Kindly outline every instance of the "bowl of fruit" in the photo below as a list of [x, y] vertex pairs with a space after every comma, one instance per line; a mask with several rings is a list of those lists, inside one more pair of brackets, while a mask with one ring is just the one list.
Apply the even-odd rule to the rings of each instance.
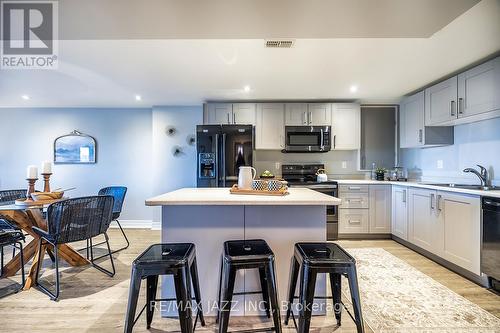
[[276, 177], [270, 172], [271, 171], [266, 170], [260, 175], [261, 180], [262, 179], [271, 179]]

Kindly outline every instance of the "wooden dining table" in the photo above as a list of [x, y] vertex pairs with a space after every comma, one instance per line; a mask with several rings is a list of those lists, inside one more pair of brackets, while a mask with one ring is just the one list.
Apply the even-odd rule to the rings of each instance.
[[[38, 262], [43, 259], [45, 252], [52, 253], [52, 244], [42, 245], [41, 255], [38, 257], [38, 250], [40, 242], [40, 236], [34, 232], [32, 228], [37, 227], [47, 231], [47, 222], [43, 217], [42, 210], [45, 206], [27, 206], [12, 204], [7, 205], [0, 205], [0, 217], [17, 226], [25, 233], [33, 237], [31, 241], [23, 247], [23, 254], [24, 264], [33, 258], [29, 272], [23, 289], [27, 290], [36, 284], [36, 270]], [[67, 244], [60, 244], [58, 247], [60, 257], [72, 266], [83, 266], [91, 263], [88, 260]], [[2, 277], [7, 277], [14, 276], [21, 268], [20, 251], [4, 267]]]

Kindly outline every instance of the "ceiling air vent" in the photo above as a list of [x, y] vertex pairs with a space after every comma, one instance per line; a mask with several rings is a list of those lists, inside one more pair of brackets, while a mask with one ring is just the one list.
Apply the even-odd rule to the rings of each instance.
[[288, 39], [274, 39], [272, 40], [266, 40], [265, 42], [265, 46], [269, 48], [291, 48], [294, 44], [294, 40]]

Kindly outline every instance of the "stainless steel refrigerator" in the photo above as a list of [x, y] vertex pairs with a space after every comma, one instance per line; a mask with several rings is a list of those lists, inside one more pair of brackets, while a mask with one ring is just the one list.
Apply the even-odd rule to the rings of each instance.
[[197, 125], [197, 187], [229, 187], [237, 183], [239, 166], [253, 166], [253, 125]]

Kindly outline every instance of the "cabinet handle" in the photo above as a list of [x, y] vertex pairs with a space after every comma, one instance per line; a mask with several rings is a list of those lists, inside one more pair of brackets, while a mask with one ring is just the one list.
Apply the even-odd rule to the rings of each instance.
[[360, 190], [361, 188], [357, 186], [349, 186], [348, 189], [351, 190]]
[[459, 98], [458, 101], [458, 113], [460, 114], [464, 114], [463, 102], [463, 98]]
[[451, 116], [454, 116], [452, 117], [456, 116], [455, 107], [455, 102], [453, 99], [450, 103], [450, 112]]
[[227, 123], [230, 124], [230, 116], [228, 112], [227, 115]]
[[280, 135], [280, 145], [283, 149], [285, 145], [284, 142], [284, 136], [282, 135]]
[[442, 211], [441, 204], [440, 204], [442, 196], [443, 195], [437, 195], [437, 199], [436, 203], [437, 209], [438, 211]]
[[403, 190], [403, 195], [402, 202], [405, 203], [407, 202], [406, 195], [407, 197], [407, 190]]
[[303, 112], [302, 116], [302, 120], [303, 124], [307, 124], [307, 116], [306, 112]]
[[312, 124], [312, 111], [309, 111], [308, 118], [308, 124]]
[[361, 221], [359, 220], [353, 220], [349, 219], [348, 222], [349, 220], [349, 224], [361, 224]]
[[422, 143], [423, 141], [423, 130], [421, 129], [419, 129], [419, 142]]
[[431, 194], [430, 203], [430, 209], [433, 210], [435, 209], [434, 201], [435, 199], [435, 194]]
[[236, 124], [235, 112], [234, 114], [233, 112], [233, 124]]
[[333, 148], [336, 149], [336, 135], [334, 135], [333, 138]]
[[352, 202], [361, 203], [362, 201], [362, 199], [347, 199], [348, 202]]

